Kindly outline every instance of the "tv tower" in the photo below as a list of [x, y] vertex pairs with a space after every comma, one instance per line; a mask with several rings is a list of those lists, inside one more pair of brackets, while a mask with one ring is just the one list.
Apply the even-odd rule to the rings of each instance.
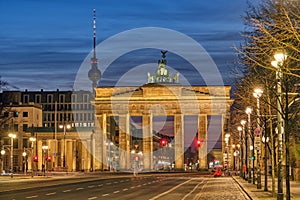
[[88, 73], [88, 76], [91, 81], [92, 81], [93, 92], [95, 95], [95, 88], [97, 87], [97, 83], [101, 78], [101, 72], [98, 68], [98, 59], [96, 57], [96, 9], [94, 9], [93, 12], [93, 44], [93, 57], [91, 59], [91, 68]]

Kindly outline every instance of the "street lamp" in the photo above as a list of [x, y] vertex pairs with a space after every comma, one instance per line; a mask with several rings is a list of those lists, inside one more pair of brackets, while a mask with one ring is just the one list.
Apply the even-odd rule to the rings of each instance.
[[[252, 143], [252, 148], [253, 146], [253, 140], [251, 138], [251, 117], [252, 109], [251, 107], [247, 107], [245, 112], [248, 116], [248, 134], [249, 146], [250, 148], [251, 146], [250, 144]], [[251, 159], [253, 158], [254, 158], [254, 152], [253, 147], [251, 150], [251, 147], [249, 153], [250, 152], [251, 152], [250, 155], [251, 155], [249, 159], [249, 165], [248, 165], [251, 170], [251, 160], [252, 160], [252, 172], [253, 182], [255, 185], [254, 172], [254, 160]], [[249, 172], [248, 182], [251, 183], [251, 171], [250, 169]]]
[[45, 177], [46, 169], [46, 151], [48, 150], [48, 146], [47, 145], [43, 145], [42, 147], [43, 153], [43, 166], [42, 169]]
[[[265, 172], [264, 176], [265, 174], [264, 180], [265, 178], [264, 185], [264, 191], [268, 191], [267, 180], [268, 171], [267, 166], [268, 163], [267, 162], [268, 155], [267, 152], [268, 154], [267, 149], [267, 144], [269, 140], [269, 138], [266, 134], [266, 138], [263, 134], [262, 139], [263, 144], [264, 142], [264, 151], [265, 153], [264, 158], [265, 156], [264, 161], [264, 169], [265, 167], [264, 172], [265, 170], [264, 174]], [[265, 134], [267, 133], [265, 130]]]
[[26, 158], [27, 154], [25, 151], [25, 149], [22, 154], [24, 163], [24, 174], [26, 175], [27, 168], [26, 167], [27, 162]]
[[227, 163], [226, 161], [228, 171], [229, 169], [229, 147], [228, 147], [230, 135], [231, 134], [227, 133], [225, 135], [225, 140], [226, 148], [225, 146], [226, 151]]
[[238, 126], [237, 129], [239, 133], [240, 139], [240, 145], [241, 147], [240, 152], [242, 152], [238, 155], [240, 156], [239, 159], [240, 163], [239, 161], [240, 166], [239, 164], [240, 172], [240, 176], [242, 179], [243, 175], [243, 165], [244, 167], [243, 158], [244, 154], [243, 150], [244, 151], [243, 147], [244, 141], [243, 142], [243, 137], [242, 133], [243, 129], [241, 126]]
[[61, 129], [63, 129], [64, 136], [63, 141], [64, 139], [64, 143], [63, 147], [64, 145], [63, 160], [63, 166], [65, 169], [66, 165], [66, 149], [65, 145], [66, 147], [65, 140], [66, 134], [66, 130], [71, 128], [71, 125], [69, 124], [63, 123], [65, 124], [60, 124], [59, 127]]
[[255, 142], [256, 146], [255, 147], [257, 151], [257, 189], [261, 189], [261, 171], [260, 167], [261, 157], [261, 137], [260, 120], [260, 103], [259, 99], [262, 95], [263, 94], [263, 90], [260, 88], [256, 88], [254, 91], [253, 96], [256, 98], [257, 102], [257, 128], [255, 136]]
[[10, 159], [11, 157], [10, 162], [10, 172], [13, 173], [13, 139], [17, 138], [16, 137], [16, 134], [11, 133], [8, 135], [11, 139], [11, 144], [10, 149], [11, 147], [10, 152], [11, 154]]
[[34, 152], [33, 154], [34, 147], [34, 143], [36, 140], [36, 138], [32, 137], [29, 138], [29, 139], [31, 143], [31, 170], [32, 176], [33, 178], [34, 168], [34, 164], [33, 166], [34, 160]]
[[247, 136], [246, 138], [245, 128], [246, 120], [241, 120], [242, 129], [243, 141], [243, 145], [242, 147], [245, 151], [245, 155], [243, 152], [243, 173], [244, 171], [243, 176], [243, 178], [246, 179], [246, 173], [248, 173], [248, 164], [247, 160], [248, 156]]
[[3, 148], [1, 151], [1, 173], [3, 173], [4, 168], [3, 164], [4, 166], [4, 160], [3, 162], [4, 159], [3, 158], [5, 154], [5, 150]]
[[[274, 55], [275, 61], [271, 62], [272, 66], [276, 68], [277, 91], [277, 119], [278, 139], [278, 189], [277, 200], [282, 200], [283, 198], [283, 187], [281, 169], [282, 171], [282, 164], [283, 144], [283, 130], [282, 105], [282, 80], [281, 80], [283, 75], [281, 67], [282, 67], [284, 61], [286, 60], [287, 56], [284, 52], [285, 51], [277, 51]], [[286, 177], [287, 177], [287, 190], [288, 192], [289, 190], [289, 171]], [[287, 197], [289, 199], [289, 195], [287, 191]], [[286, 153], [287, 157], [289, 156], [287, 151]], [[287, 164], [290, 161], [286, 160]], [[286, 136], [286, 139], [288, 139], [288, 136]], [[288, 148], [290, 147], [285, 147]]]

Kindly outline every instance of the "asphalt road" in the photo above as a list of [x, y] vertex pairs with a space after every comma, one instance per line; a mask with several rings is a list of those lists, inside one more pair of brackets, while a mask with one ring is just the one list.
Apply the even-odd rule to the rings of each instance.
[[151, 200], [164, 199], [181, 200], [189, 199], [247, 199], [243, 192], [231, 177], [216, 178], [191, 174], [190, 175], [184, 174], [162, 175], [158, 174], [148, 175], [129, 176], [115, 176], [104, 178], [97, 178], [93, 177], [89, 178], [81, 178], [54, 180], [47, 180], [23, 182], [21, 183], [17, 181], [10, 183], [12, 188], [0, 191], [0, 199], [11, 200], [31, 199], [36, 200], [67, 200], [65, 199], [78, 200], [108, 199], [112, 200], [117, 199], [127, 200], [125, 199], [136, 200], [143, 200], [147, 199]]

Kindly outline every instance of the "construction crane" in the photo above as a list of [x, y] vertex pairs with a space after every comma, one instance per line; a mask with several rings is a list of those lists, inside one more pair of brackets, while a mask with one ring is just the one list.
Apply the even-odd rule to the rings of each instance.
[[2, 94], [3, 90], [9, 90], [9, 88], [11, 88], [19, 90], [19, 88], [18, 87], [11, 84], [4, 80], [2, 80], [2, 76], [0, 76], [0, 91]]

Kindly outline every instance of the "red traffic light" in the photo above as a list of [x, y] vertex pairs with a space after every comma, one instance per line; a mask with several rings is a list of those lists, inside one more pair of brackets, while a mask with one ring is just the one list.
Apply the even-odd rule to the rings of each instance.
[[162, 146], [166, 146], [167, 144], [167, 140], [165, 139], [161, 139], [160, 142], [161, 147]]
[[34, 156], [33, 158], [34, 162], [38, 162], [38, 156]]
[[195, 142], [197, 143], [197, 147], [201, 147], [201, 146], [203, 142], [203, 140], [199, 139]]
[[48, 162], [52, 161], [51, 160], [51, 156], [48, 156], [47, 159]]

